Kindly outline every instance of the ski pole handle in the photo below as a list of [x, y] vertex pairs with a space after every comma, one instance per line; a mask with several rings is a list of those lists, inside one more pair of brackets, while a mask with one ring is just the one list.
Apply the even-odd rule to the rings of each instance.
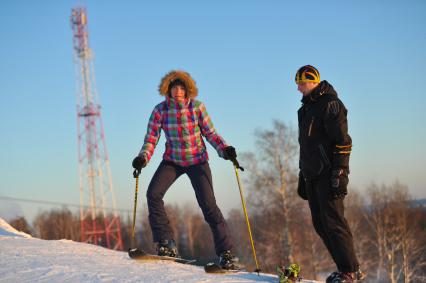
[[240, 171], [244, 171], [244, 168], [239, 165], [239, 163], [236, 158], [231, 160], [236, 168], [242, 170]]
[[136, 168], [133, 172], [133, 174], [134, 178], [138, 178], [139, 174], [140, 176], [141, 171], [137, 169]]

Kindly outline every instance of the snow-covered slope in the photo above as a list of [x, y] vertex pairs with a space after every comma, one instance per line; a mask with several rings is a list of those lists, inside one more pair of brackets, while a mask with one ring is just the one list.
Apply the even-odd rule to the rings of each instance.
[[0, 237], [8, 236], [13, 237], [20, 237], [31, 238], [31, 236], [23, 232], [18, 231], [11, 226], [5, 221], [1, 218], [0, 219]]
[[278, 277], [271, 275], [264, 274], [260, 275], [243, 272], [236, 274], [216, 275], [206, 274], [202, 267], [162, 261], [156, 262], [139, 262], [129, 259], [127, 253], [110, 250], [97, 246], [65, 240], [53, 241], [41, 240], [17, 231], [0, 217], [0, 282], [186, 282], [278, 282]]

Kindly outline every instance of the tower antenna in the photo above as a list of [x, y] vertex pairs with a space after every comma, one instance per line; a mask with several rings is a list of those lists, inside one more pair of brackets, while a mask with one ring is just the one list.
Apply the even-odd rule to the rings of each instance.
[[[89, 35], [87, 23], [87, 15], [85, 7], [77, 7], [72, 9], [71, 24], [73, 35], [74, 58], [76, 69], [77, 122], [78, 147], [80, 203], [81, 241], [103, 246], [112, 249], [119, 250], [123, 249], [121, 234], [120, 219], [117, 212], [109, 161], [101, 115], [101, 107], [98, 100], [93, 63], [93, 53], [89, 46]], [[106, 207], [113, 207], [112, 211]]]

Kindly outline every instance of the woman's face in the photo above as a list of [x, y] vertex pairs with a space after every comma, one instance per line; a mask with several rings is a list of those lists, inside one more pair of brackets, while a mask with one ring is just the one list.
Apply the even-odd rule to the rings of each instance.
[[171, 88], [171, 96], [176, 100], [183, 100], [185, 99], [186, 91], [184, 86], [180, 85], [176, 85]]

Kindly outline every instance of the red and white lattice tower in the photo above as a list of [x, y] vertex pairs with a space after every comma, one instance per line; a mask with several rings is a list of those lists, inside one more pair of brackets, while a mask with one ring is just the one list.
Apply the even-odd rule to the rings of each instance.
[[93, 55], [89, 45], [88, 36], [87, 16], [85, 8], [77, 7], [72, 10], [71, 23], [73, 34], [73, 43], [77, 82], [77, 122], [80, 189], [80, 206], [81, 238], [82, 242], [87, 242], [113, 249], [123, 250], [120, 227], [120, 219], [117, 212], [109, 162], [101, 116], [101, 107], [98, 101], [93, 63]]

